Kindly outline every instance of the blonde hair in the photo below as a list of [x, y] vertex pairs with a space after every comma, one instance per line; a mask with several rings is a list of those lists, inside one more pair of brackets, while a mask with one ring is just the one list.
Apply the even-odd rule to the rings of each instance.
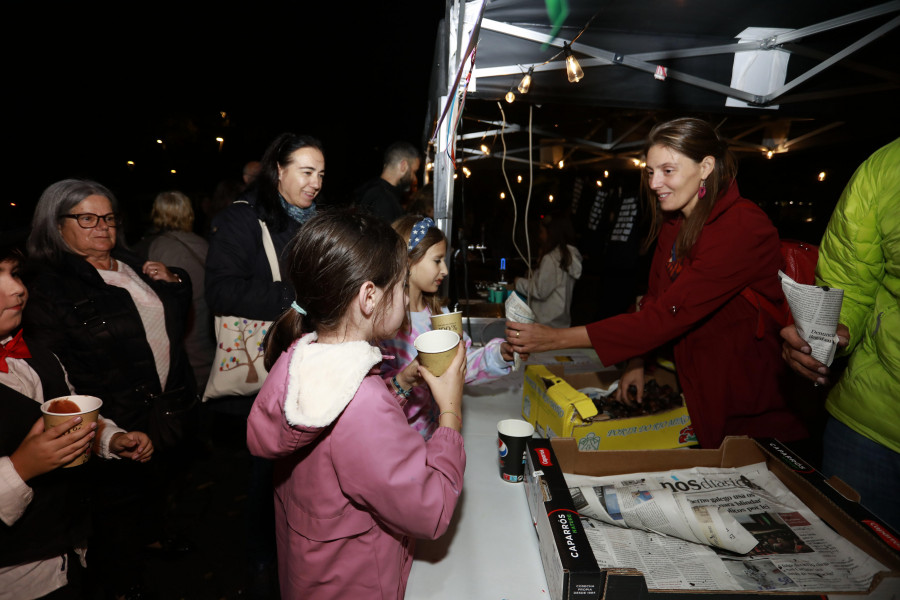
[[168, 230], [193, 231], [194, 214], [190, 199], [180, 191], [168, 191], [159, 193], [154, 200], [151, 216], [152, 224], [158, 229], [163, 231]]

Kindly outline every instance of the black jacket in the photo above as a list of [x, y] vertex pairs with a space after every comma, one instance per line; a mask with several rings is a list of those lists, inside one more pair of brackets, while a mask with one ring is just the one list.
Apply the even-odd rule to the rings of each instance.
[[165, 390], [161, 389], [154, 358], [138, 311], [129, 293], [124, 289], [107, 284], [93, 266], [74, 254], [66, 254], [59, 266], [37, 265], [36, 277], [27, 283], [30, 295], [24, 315], [24, 326], [30, 338], [57, 355], [67, 372], [70, 381], [78, 393], [97, 396], [103, 400], [102, 413], [124, 429], [145, 431], [154, 436], [149, 420], [149, 407], [164, 390], [176, 396], [183, 394], [185, 404], [195, 395], [194, 379], [183, 345], [185, 322], [191, 299], [191, 280], [183, 269], [168, 267], [182, 279], [182, 283], [155, 282], [141, 273], [143, 259], [130, 252], [117, 248], [112, 254], [118, 260], [127, 264], [148, 284], [162, 301], [170, 347], [170, 367]]
[[236, 201], [215, 216], [210, 233], [205, 275], [206, 298], [210, 311], [216, 315], [226, 315], [271, 321], [276, 319], [288, 308], [295, 297], [293, 289], [287, 278], [285, 247], [300, 228], [299, 224], [285, 215], [284, 228], [277, 232], [269, 227], [280, 266], [282, 281], [274, 283], [272, 274], [262, 241], [262, 232], [257, 211], [251, 196], [247, 201]]
[[[0, 568], [60, 556], [72, 548], [85, 546], [89, 527], [87, 478], [84, 471], [94, 466], [89, 462], [76, 468], [67, 469], [59, 468], [31, 479], [27, 483], [34, 493], [32, 499], [22, 516], [10, 527], [0, 521]], [[10, 456], [18, 447], [36, 421], [42, 417], [39, 403], [10, 388], [0, 384], [0, 456]], [[62, 368], [55, 357], [35, 343], [31, 337], [25, 335], [32, 358], [24, 359], [38, 375], [45, 400], [70, 394]]]

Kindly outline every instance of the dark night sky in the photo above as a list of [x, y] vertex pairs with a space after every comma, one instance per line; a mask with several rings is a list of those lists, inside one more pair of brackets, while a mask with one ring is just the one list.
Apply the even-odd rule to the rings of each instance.
[[[379, 173], [383, 147], [400, 138], [421, 146], [426, 128], [426, 104], [438, 26], [444, 11], [444, 0], [397, 0], [391, 3], [326, 2], [195, 7], [170, 9], [158, 3], [130, 3], [112, 12], [81, 4], [62, 8], [17, 3], [6, 9], [0, 46], [4, 54], [3, 91], [3, 142], [7, 181], [13, 182], [0, 206], [0, 230], [29, 223], [34, 203], [47, 185], [65, 177], [89, 177], [110, 186], [124, 206], [138, 215], [162, 189], [182, 189], [196, 201], [211, 193], [220, 179], [239, 177], [242, 164], [258, 157], [276, 135], [286, 130], [318, 136], [326, 147], [325, 201], [343, 201], [357, 184]], [[884, 124], [873, 141], [820, 151], [814, 167], [841, 169], [826, 197], [833, 203], [856, 164], [896, 132], [896, 124]], [[804, 177], [800, 156], [789, 159], [777, 175], [748, 161], [742, 168], [750, 198], [771, 198], [796, 193], [784, 181]], [[226, 139], [220, 152], [215, 137]], [[471, 183], [470, 198], [480, 197]], [[774, 191], [759, 185], [770, 181]], [[127, 160], [137, 164], [129, 171]]]
[[[259, 157], [270, 141], [283, 130], [319, 136], [326, 148], [326, 198], [342, 196], [363, 180], [379, 173], [382, 148], [400, 138], [421, 146], [426, 122], [426, 104], [436, 33], [444, 8], [440, 0], [402, 0], [391, 3], [283, 3], [270, 9], [260, 5], [212, 6], [202, 13], [195, 8], [167, 10], [160, 5], [131, 4], [112, 13], [80, 6], [67, 9], [14, 8], [2, 44], [8, 60], [4, 80], [7, 178], [14, 181], [9, 199], [19, 205], [3, 222], [30, 218], [31, 209], [45, 186], [64, 177], [90, 177], [110, 186], [123, 203], [141, 203], [162, 189], [179, 188], [192, 195], [209, 194], [220, 179], [239, 176], [242, 163]], [[225, 138], [221, 152], [215, 136]], [[137, 163], [129, 172], [127, 160]], [[164, 139], [165, 149], [155, 142]]]

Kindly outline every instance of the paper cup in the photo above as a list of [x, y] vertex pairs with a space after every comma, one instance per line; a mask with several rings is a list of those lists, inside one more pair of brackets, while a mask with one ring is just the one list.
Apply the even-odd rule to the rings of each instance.
[[439, 376], [445, 372], [455, 357], [456, 349], [461, 337], [456, 333], [448, 330], [433, 330], [419, 335], [415, 340], [414, 345], [418, 353], [420, 363], [434, 375]]
[[[66, 434], [77, 431], [90, 424], [97, 422], [102, 402], [98, 397], [79, 395], [71, 395], [52, 399], [43, 403], [41, 407], [46, 430], [69, 420], [76, 416], [82, 416], [82, 421], [74, 427], [68, 430]], [[91, 454], [91, 445], [88, 445], [84, 453], [62, 468], [67, 468], [77, 466], [87, 462]], [[73, 403], [78, 407], [78, 411], [58, 412], [68, 409], [63, 405]]]
[[509, 419], [498, 422], [498, 445], [500, 476], [504, 481], [512, 483], [519, 483], [524, 481], [524, 476], [526, 460], [526, 441], [534, 435], [534, 427], [526, 421], [515, 419]]
[[433, 330], [447, 330], [456, 332], [461, 338], [463, 334], [462, 323], [462, 311], [456, 311], [458, 312], [444, 313], [430, 316]]

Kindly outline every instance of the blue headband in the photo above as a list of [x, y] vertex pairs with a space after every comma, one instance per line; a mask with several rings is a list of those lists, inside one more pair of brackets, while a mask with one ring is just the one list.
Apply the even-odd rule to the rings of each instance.
[[304, 316], [308, 315], [307, 314], [306, 310], [303, 309], [296, 301], [292, 301], [291, 306], [296, 312]]
[[424, 237], [429, 229], [436, 227], [434, 222], [430, 217], [425, 217], [413, 226], [410, 236], [410, 240], [408, 244], [408, 251], [412, 251], [421, 241]]

